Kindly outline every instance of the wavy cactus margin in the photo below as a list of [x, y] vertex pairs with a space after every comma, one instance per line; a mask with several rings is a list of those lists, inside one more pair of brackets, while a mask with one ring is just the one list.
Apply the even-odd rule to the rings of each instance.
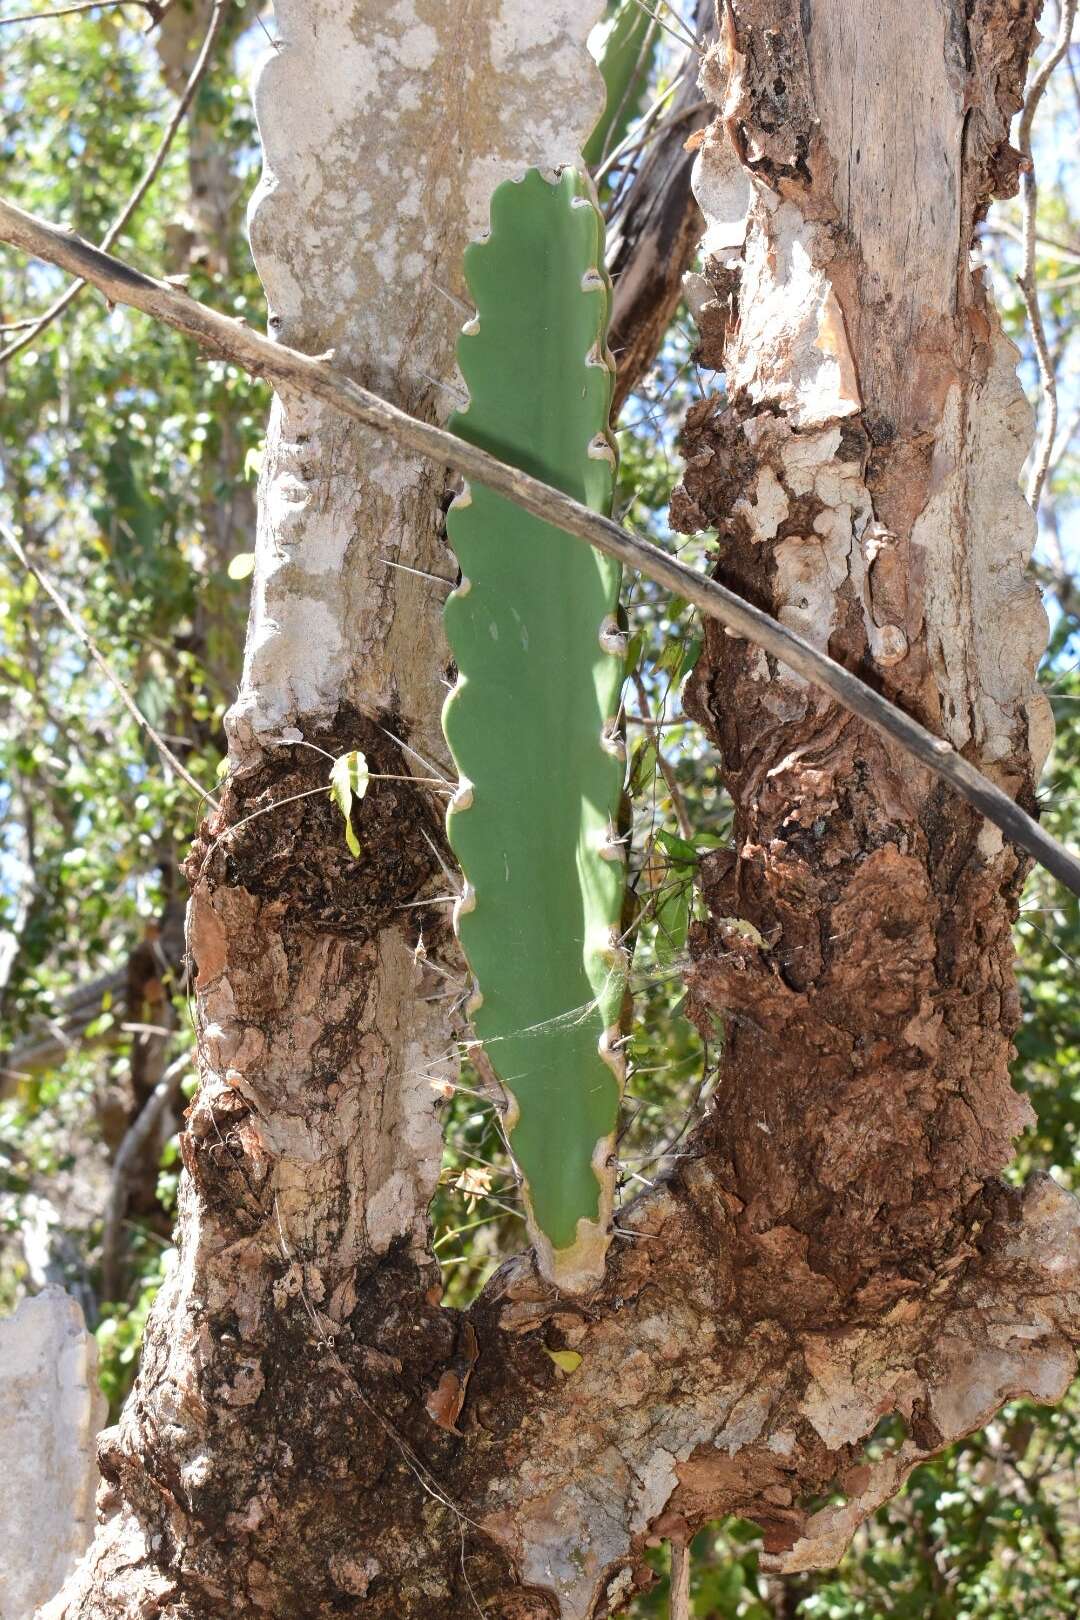
[[[463, 576], [446, 605], [446, 628], [460, 674], [443, 712], [444, 730], [461, 779], [448, 816], [448, 836], [466, 878], [454, 921], [477, 986], [469, 1009], [478, 1041], [508, 1095], [510, 1143], [523, 1177], [527, 1222], [543, 1273], [568, 1292], [589, 1288], [602, 1277], [614, 1194], [614, 1136], [624, 1075], [618, 1038], [627, 967], [617, 938], [625, 883], [625, 851], [616, 824], [625, 768], [617, 722], [626, 643], [618, 625], [619, 566], [477, 485], [454, 500], [447, 523]], [[457, 353], [471, 402], [449, 422], [454, 432], [607, 514], [611, 509], [617, 460], [609, 425], [614, 368], [605, 340], [612, 292], [604, 268], [603, 224], [588, 177], [568, 168], [554, 184], [536, 171], [499, 187], [492, 197], [490, 235], [467, 249], [464, 272], [478, 314], [463, 330]]]

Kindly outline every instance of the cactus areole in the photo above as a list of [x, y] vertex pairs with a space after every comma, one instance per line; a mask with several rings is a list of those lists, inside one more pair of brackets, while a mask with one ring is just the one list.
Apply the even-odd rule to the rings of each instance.
[[[477, 485], [454, 501], [447, 522], [463, 578], [446, 605], [446, 626], [459, 674], [444, 711], [444, 730], [461, 778], [448, 817], [448, 834], [466, 880], [454, 921], [476, 983], [470, 1011], [478, 1041], [507, 1094], [509, 1140], [522, 1175], [527, 1220], [544, 1274], [569, 1291], [587, 1288], [601, 1277], [613, 1206], [615, 1130], [624, 1073], [617, 1041], [627, 973], [618, 935], [625, 879], [625, 850], [616, 827], [625, 756], [616, 724], [626, 645], [618, 624], [619, 566]], [[451, 419], [452, 430], [606, 514], [611, 508], [617, 459], [609, 426], [614, 367], [605, 342], [611, 290], [604, 268], [603, 224], [587, 176], [567, 168], [555, 184], [534, 170], [494, 191], [489, 236], [466, 251], [466, 276], [477, 314], [463, 329], [458, 352], [470, 405]]]

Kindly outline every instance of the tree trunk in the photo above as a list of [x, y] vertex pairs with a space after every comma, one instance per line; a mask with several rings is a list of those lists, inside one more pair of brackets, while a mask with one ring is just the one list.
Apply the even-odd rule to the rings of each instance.
[[[164, 1612], [335, 1612], [360, 1603], [368, 1581], [341, 1526], [374, 1510], [364, 1467], [382, 1467], [385, 1438], [365, 1437], [359, 1473], [329, 1392], [310, 1376], [311, 1335], [332, 1341], [361, 1310], [398, 1321], [408, 1362], [427, 1343], [429, 1362], [450, 1352], [455, 1325], [436, 1311], [440, 1274], [427, 1249], [427, 1206], [436, 1183], [442, 1144], [430, 1080], [457, 1068], [445, 983], [416, 952], [421, 932], [459, 967], [444, 908], [423, 896], [444, 891], [443, 797], [427, 785], [446, 757], [439, 721], [449, 657], [441, 631], [442, 579], [453, 572], [441, 530], [442, 474], [302, 399], [275, 401], [261, 481], [257, 560], [242, 688], [228, 720], [231, 767], [222, 809], [191, 858], [190, 948], [196, 972], [201, 1087], [183, 1136], [180, 1259], [147, 1327], [140, 1380], [119, 1427], [101, 1441], [107, 1520], [80, 1577], [58, 1601], [60, 1613], [121, 1614], [154, 1595]], [[266, 172], [251, 212], [251, 237], [275, 335], [299, 348], [334, 351], [340, 364], [413, 412], [444, 417], [452, 403], [463, 247], [486, 227], [488, 198], [496, 183], [529, 167], [574, 163], [602, 105], [602, 85], [584, 45], [603, 3], [548, 0], [519, 14], [495, 0], [430, 5], [342, 9], [336, 0], [277, 0], [278, 52], [265, 63], [256, 95]], [[326, 790], [330, 756], [360, 747], [377, 775], [364, 805], [363, 857], [354, 865]]]
[[[669, 1180], [622, 1211], [603, 1286], [587, 1301], [558, 1298], [524, 1255], [504, 1266], [466, 1317], [442, 1309], [425, 1227], [440, 1145], [427, 1080], [450, 1064], [446, 1005], [414, 948], [422, 917], [428, 954], [452, 947], [415, 900], [443, 890], [439, 799], [421, 784], [373, 781], [359, 826], [361, 865], [352, 866], [326, 795], [282, 802], [325, 785], [328, 753], [363, 747], [377, 773], [426, 777], [440, 764], [441, 589], [385, 560], [448, 577], [434, 477], [318, 407], [279, 400], [264, 468], [256, 588], [224, 810], [192, 858], [191, 944], [197, 970], [202, 1084], [185, 1132], [180, 1263], [153, 1311], [136, 1392], [102, 1448], [107, 1522], [54, 1615], [476, 1616], [581, 1620], [616, 1612], [648, 1577], [645, 1544], [732, 1512], [761, 1524], [773, 1569], [826, 1567], [919, 1460], [982, 1423], [1012, 1394], [1057, 1400], [1071, 1378], [1080, 1323], [1076, 1206], [1045, 1176], [1019, 1191], [995, 1179], [1026, 1116], [1006, 1072], [1016, 1005], [1008, 932], [1023, 868], [992, 833], [881, 742], [747, 645], [710, 629], [691, 700], [717, 740], [737, 812], [736, 849], [705, 869], [710, 919], [692, 937], [694, 1006], [728, 1032], [719, 1101]], [[968, 255], [980, 210], [1014, 171], [1006, 141], [1032, 41], [1032, 8], [1007, 0], [887, 0], [870, 16], [837, 0], [738, 0], [702, 73], [720, 113], [701, 156], [698, 191], [708, 227], [702, 345], [728, 391], [692, 410], [679, 524], [719, 529], [718, 573], [863, 672], [1029, 803], [1049, 732], [1031, 677], [1046, 626], [1023, 572], [1033, 525], [1015, 487], [1029, 427], [1007, 346]], [[334, 0], [278, 3], [284, 48], [263, 73], [259, 102], [268, 173], [252, 222], [274, 328], [290, 343], [322, 349], [413, 410], [439, 410], [429, 380], [451, 374], [457, 265], [496, 181], [528, 163], [572, 158], [596, 108], [577, 7], [428, 6], [438, 24], [346, 22]], [[893, 1451], [867, 1456], [865, 1442], [889, 1413], [905, 1427]], [[566, 1374], [547, 1352], [569, 1348], [582, 1360]]]
[[[931, 0], [852, 23], [850, 7], [743, 4], [714, 77], [724, 114], [701, 158], [701, 194], [708, 214], [732, 139], [751, 187], [738, 299], [724, 251], [707, 263], [718, 296], [702, 308], [706, 346], [722, 356], [728, 395], [694, 407], [686, 429], [687, 470], [672, 516], [683, 531], [717, 527], [717, 576], [831, 653], [959, 748], [1030, 810], [1052, 734], [1049, 705], [1033, 678], [1047, 635], [1038, 589], [1025, 573], [1036, 526], [1017, 483], [1031, 428], [1010, 345], [969, 258], [975, 228], [995, 190], [1015, 188], [1016, 165], [1004, 142], [1019, 100], [1034, 21], [1031, 6], [983, 4], [968, 29]], [[1034, 1117], [1008, 1081], [1017, 1011], [1010, 929], [1027, 866], [978, 815], [800, 680], [710, 624], [689, 703], [720, 749], [736, 813], [734, 850], [710, 858], [704, 885], [713, 921], [695, 937], [692, 982], [701, 1017], [726, 1016], [723, 1119], [713, 1122], [751, 1231], [785, 1229], [778, 1265], [800, 1256], [841, 1305], [867, 1285], [905, 1295], [926, 1262], [969, 1241], [986, 1180], [1009, 1161], [1012, 1140]]]

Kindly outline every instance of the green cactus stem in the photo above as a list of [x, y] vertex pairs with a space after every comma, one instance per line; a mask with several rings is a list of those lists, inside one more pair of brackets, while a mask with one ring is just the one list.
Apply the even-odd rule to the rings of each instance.
[[[444, 730], [461, 778], [448, 818], [448, 834], [466, 879], [454, 921], [476, 982], [470, 1017], [486, 1058], [508, 1092], [510, 1142], [524, 1181], [527, 1220], [542, 1268], [561, 1287], [579, 1291], [600, 1280], [611, 1222], [615, 1132], [623, 1078], [618, 1039], [627, 968], [617, 939], [625, 879], [625, 853], [616, 828], [625, 757], [616, 725], [626, 649], [618, 620], [619, 566], [477, 485], [452, 505], [447, 526], [464, 577], [446, 605], [446, 627], [460, 676], [444, 710]], [[491, 202], [491, 234], [466, 252], [466, 278], [478, 312], [459, 339], [459, 361], [471, 402], [451, 419], [452, 431], [607, 514], [611, 508], [617, 459], [609, 425], [614, 367], [604, 341], [611, 297], [604, 266], [603, 224], [588, 177], [568, 169], [555, 184], [535, 171], [497, 188]]]
[[585, 162], [592, 171], [620, 144], [638, 114], [655, 58], [660, 30], [649, 9], [632, 0], [619, 0], [618, 4], [610, 4], [604, 19], [595, 29], [589, 43], [604, 81], [606, 94], [605, 109], [584, 147]]

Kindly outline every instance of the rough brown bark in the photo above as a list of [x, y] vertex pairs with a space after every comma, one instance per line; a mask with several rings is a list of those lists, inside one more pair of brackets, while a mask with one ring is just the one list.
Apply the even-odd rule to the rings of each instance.
[[[725, 116], [712, 142], [733, 141], [752, 185], [738, 309], [705, 304], [706, 343], [721, 348], [729, 395], [695, 406], [686, 429], [687, 471], [672, 516], [686, 530], [716, 525], [719, 577], [816, 641], [952, 742], [1030, 808], [1049, 739], [1045, 703], [1033, 680], [1046, 629], [1035, 586], [1023, 574], [1035, 527], [1015, 484], [1028, 439], [1014, 356], [968, 257], [976, 224], [995, 190], [1016, 185], [1006, 132], [1019, 102], [1035, 17], [1032, 6], [981, 5], [964, 33], [934, 2], [854, 22], [848, 7], [823, 6], [801, 22], [795, 7], [743, 4], [715, 71]], [[726, 1016], [723, 1137], [732, 1145], [731, 1189], [747, 1204], [751, 1228], [785, 1228], [844, 1303], [868, 1284], [885, 1289], [964, 1243], [984, 1178], [1001, 1170], [1031, 1113], [1008, 1082], [1016, 1010], [1010, 926], [1027, 867], [922, 772], [805, 687], [711, 626], [688, 700], [719, 746], [736, 813], [733, 851], [709, 859], [705, 888], [713, 920], [694, 935], [692, 985], [701, 1017]], [[718, 286], [730, 300], [731, 272], [713, 260]], [[755, 925], [762, 947], [735, 932], [735, 919]], [[888, 99], [899, 96], [904, 116], [887, 118]]]
[[[342, 880], [337, 828], [284, 806], [199, 855], [193, 929], [206, 1074], [186, 1132], [181, 1263], [152, 1322], [134, 1400], [102, 1446], [107, 1520], [80, 1578], [54, 1615], [488, 1617], [581, 1620], [616, 1612], [647, 1577], [644, 1546], [732, 1511], [760, 1523], [773, 1568], [826, 1566], [918, 1460], [984, 1422], [1009, 1395], [1059, 1399], [1073, 1373], [1080, 1320], [1076, 1205], [1045, 1176], [1019, 1191], [995, 1179], [1023, 1116], [1005, 1069], [1015, 1008], [1007, 928], [1021, 874], [1016, 857], [875, 738], [740, 642], [714, 634], [696, 677], [694, 702], [718, 739], [738, 815], [736, 851], [707, 870], [710, 919], [693, 938], [693, 991], [701, 1016], [722, 1015], [729, 1037], [718, 1105], [667, 1182], [622, 1212], [604, 1286], [585, 1302], [556, 1298], [523, 1256], [502, 1268], [466, 1318], [442, 1309], [422, 1227], [432, 1133], [408, 1040], [429, 1054], [437, 1039], [417, 1018], [413, 922], [397, 909], [436, 871], [426, 841], [376, 837], [372, 885], [359, 892]], [[720, 571], [859, 668], [1028, 799], [1041, 746], [1030, 681], [1040, 625], [1021, 573], [1026, 531], [1012, 489], [1021, 452], [1011, 362], [966, 257], [973, 222], [1008, 165], [1006, 128], [1031, 44], [1032, 11], [1009, 1], [886, 3], [871, 18], [836, 0], [739, 0], [706, 81], [724, 111], [703, 152], [700, 192], [713, 246], [704, 340], [727, 368], [728, 396], [694, 412], [680, 522], [720, 527]], [[364, 746], [387, 774], [404, 774], [402, 756], [373, 729], [391, 713], [371, 630], [342, 683], [326, 662], [300, 660], [311, 697], [279, 696], [267, 623], [257, 617], [224, 825], [320, 779], [304, 748], [268, 744], [302, 712], [326, 747]], [[372, 787], [374, 825], [435, 826], [426, 788]], [[736, 195], [726, 140], [751, 176], [749, 224], [725, 233], [721, 199]], [[865, 1443], [885, 1414], [903, 1419], [904, 1440], [873, 1462]], [[281, 430], [277, 454], [310, 491], [304, 444]], [[405, 715], [412, 723], [426, 674], [414, 656]], [[569, 1376], [545, 1352], [566, 1346], [583, 1358]], [[266, 588], [289, 606], [269, 543]], [[309, 455], [324, 458], [333, 429], [319, 419]], [[334, 626], [334, 598], [298, 583]], [[374, 541], [357, 519], [355, 547], [368, 566]], [[908, 184], [917, 156], [932, 169], [921, 191]]]

